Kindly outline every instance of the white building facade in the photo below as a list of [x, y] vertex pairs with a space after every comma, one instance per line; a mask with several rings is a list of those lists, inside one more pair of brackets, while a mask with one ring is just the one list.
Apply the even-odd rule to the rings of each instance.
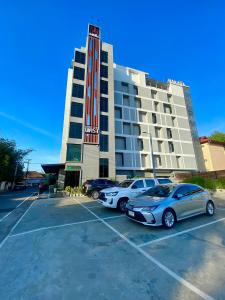
[[61, 155], [61, 163], [65, 163], [66, 178], [67, 184], [73, 184], [77, 185], [89, 179], [100, 178], [122, 179], [127, 177], [142, 176], [151, 177], [154, 164], [157, 176], [169, 176], [175, 171], [194, 171], [200, 169], [199, 163], [197, 159], [201, 151], [194, 119], [189, 88], [184, 83], [171, 80], [165, 83], [150, 78], [148, 73], [115, 64], [113, 57], [113, 46], [100, 41], [100, 31], [98, 27], [90, 25], [86, 46], [80, 49], [75, 49], [75, 55], [68, 73]]

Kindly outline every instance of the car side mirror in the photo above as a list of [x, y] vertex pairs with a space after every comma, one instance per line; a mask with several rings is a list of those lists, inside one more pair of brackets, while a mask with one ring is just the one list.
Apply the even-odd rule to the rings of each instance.
[[181, 194], [177, 194], [173, 197], [178, 200], [182, 198], [184, 196]]
[[137, 185], [134, 184], [132, 187], [132, 189], [137, 189]]

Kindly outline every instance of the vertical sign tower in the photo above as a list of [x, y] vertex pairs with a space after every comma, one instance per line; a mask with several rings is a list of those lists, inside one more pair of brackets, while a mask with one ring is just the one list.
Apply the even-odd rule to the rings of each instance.
[[95, 144], [99, 144], [99, 99], [100, 93], [99, 89], [100, 83], [99, 85], [100, 69], [100, 28], [89, 24], [88, 34], [87, 57], [87, 69], [86, 90], [85, 113], [84, 141], [84, 143]]

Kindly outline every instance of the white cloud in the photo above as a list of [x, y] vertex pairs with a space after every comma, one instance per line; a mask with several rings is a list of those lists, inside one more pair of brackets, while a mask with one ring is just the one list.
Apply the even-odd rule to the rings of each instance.
[[56, 140], [59, 140], [59, 137], [55, 135], [48, 131], [38, 127], [34, 126], [31, 124], [27, 122], [26, 122], [6, 113], [0, 111], [0, 116], [1, 116], [7, 119], [17, 123], [21, 125], [38, 133], [49, 137]]

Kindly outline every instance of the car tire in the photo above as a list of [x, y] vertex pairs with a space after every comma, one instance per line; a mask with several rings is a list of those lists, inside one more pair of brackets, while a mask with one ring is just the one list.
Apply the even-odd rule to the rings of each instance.
[[117, 204], [117, 207], [120, 212], [125, 213], [126, 211], [126, 205], [128, 201], [129, 200], [125, 198], [121, 198], [121, 200], [120, 198]]
[[176, 217], [175, 212], [171, 209], [166, 209], [163, 214], [162, 218], [162, 222], [163, 226], [169, 229], [173, 227], [176, 221]]
[[95, 200], [97, 200], [99, 197], [99, 191], [98, 190], [94, 190], [93, 192], [92, 190], [91, 197]]
[[213, 202], [214, 201], [209, 200], [207, 203], [206, 208], [206, 215], [211, 216], [213, 216], [215, 211], [215, 206]]

